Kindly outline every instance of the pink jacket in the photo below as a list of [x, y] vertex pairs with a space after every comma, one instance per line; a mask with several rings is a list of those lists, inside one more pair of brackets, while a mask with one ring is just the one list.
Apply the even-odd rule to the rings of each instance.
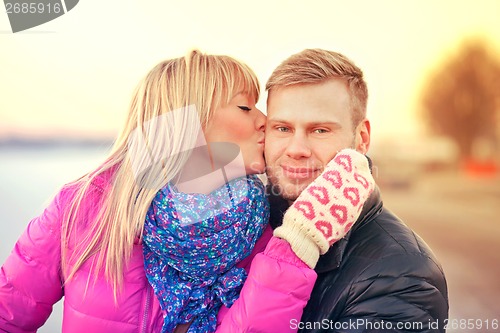
[[[86, 262], [70, 282], [63, 286], [61, 272], [61, 230], [62, 212], [72, 197], [74, 191], [66, 186], [55, 198], [42, 214], [31, 221], [0, 270], [0, 332], [34, 332], [41, 327], [50, 315], [53, 305], [64, 296], [62, 333], [160, 332], [163, 321], [162, 311], [144, 272], [142, 245], [138, 241], [134, 246], [131, 260], [124, 273], [124, 286], [115, 306], [112, 290], [101, 275], [96, 282], [89, 275], [90, 260]], [[219, 311], [217, 332], [291, 332], [290, 319], [300, 320], [303, 309], [308, 300], [316, 278], [316, 273], [295, 256], [287, 242], [273, 236], [269, 226], [257, 243], [251, 255], [239, 264], [250, 272], [239, 298], [231, 308], [224, 308]], [[96, 215], [92, 208], [99, 205], [107, 180], [101, 176], [93, 184], [92, 190], [84, 203], [89, 221]], [[80, 225], [82, 234], [86, 226], [84, 221]]]

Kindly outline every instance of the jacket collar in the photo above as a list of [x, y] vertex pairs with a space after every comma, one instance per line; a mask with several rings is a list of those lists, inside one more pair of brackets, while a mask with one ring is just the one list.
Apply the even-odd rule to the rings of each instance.
[[[352, 233], [360, 229], [381, 213], [383, 205], [378, 187], [376, 187], [365, 203], [360, 216], [350, 231], [346, 235], [346, 236], [334, 244], [328, 251], [328, 252], [321, 256], [316, 266], [315, 271], [318, 273], [322, 273], [336, 269], [340, 266], [347, 244]], [[289, 205], [286, 200], [272, 193], [270, 185], [268, 187], [268, 192], [271, 209], [270, 214], [270, 223], [273, 229], [282, 224], [283, 216]]]

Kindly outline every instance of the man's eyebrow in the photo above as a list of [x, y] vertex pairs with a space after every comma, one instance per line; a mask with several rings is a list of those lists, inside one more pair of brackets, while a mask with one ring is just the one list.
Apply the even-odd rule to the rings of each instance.
[[[338, 129], [342, 128], [342, 126], [340, 123], [333, 121], [314, 121], [312, 122], [307, 122], [306, 121], [305, 126], [309, 127], [326, 126]], [[292, 124], [295, 122], [287, 120], [278, 118], [268, 118], [267, 121], [269, 123], [288, 124]]]
[[290, 123], [290, 121], [284, 120], [285, 119], [273, 118], [269, 118], [268, 116], [267, 122], [283, 123]]
[[332, 121], [314, 121], [316, 122], [307, 123], [307, 125], [311, 127], [322, 126], [326, 126], [334, 128], [342, 128], [342, 126], [340, 123]]

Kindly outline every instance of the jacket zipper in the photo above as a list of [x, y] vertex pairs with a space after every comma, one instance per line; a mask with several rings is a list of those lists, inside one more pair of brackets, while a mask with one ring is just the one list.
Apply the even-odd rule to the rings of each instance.
[[150, 311], [150, 306], [151, 294], [152, 288], [147, 288], [147, 292], [145, 305], [145, 309], [143, 317], [143, 326], [141, 332], [143, 333], [147, 333], [148, 315]]

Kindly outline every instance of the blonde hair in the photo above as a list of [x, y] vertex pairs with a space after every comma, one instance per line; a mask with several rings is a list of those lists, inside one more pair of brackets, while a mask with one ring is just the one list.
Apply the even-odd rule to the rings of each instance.
[[[113, 287], [115, 298], [123, 283], [123, 272], [131, 256], [135, 239], [141, 238], [147, 211], [156, 193], [179, 173], [189, 156], [190, 149], [194, 147], [200, 126], [204, 128], [208, 123], [214, 110], [227, 104], [236, 93], [244, 92], [258, 100], [260, 88], [256, 76], [248, 66], [228, 56], [208, 55], [194, 50], [184, 57], [166, 60], [155, 66], [138, 85], [134, 93], [125, 124], [119, 135], [109, 156], [97, 170], [87, 174], [73, 183], [76, 187], [74, 198], [65, 215], [62, 237], [62, 266], [65, 282], [70, 280], [86, 261], [92, 258], [92, 272], [96, 278], [103, 269], [107, 280]], [[91, 185], [97, 177], [106, 172], [112, 173], [111, 182], [104, 194], [102, 202], [97, 209], [97, 218], [86, 223], [82, 204], [92, 189]], [[79, 233], [85, 223], [89, 224], [83, 237]], [[69, 244], [75, 243], [75, 239], [79, 239], [73, 251], [68, 249]]]
[[331, 79], [341, 79], [346, 81], [351, 95], [352, 111], [352, 117], [353, 123], [356, 127], [366, 116], [368, 93], [367, 86], [364, 80], [362, 70], [355, 65], [352, 61], [340, 53], [319, 49], [307, 49], [291, 56], [281, 63], [272, 73], [266, 85], [266, 90], [271, 91], [283, 87], [301, 84], [313, 84], [322, 83]]

